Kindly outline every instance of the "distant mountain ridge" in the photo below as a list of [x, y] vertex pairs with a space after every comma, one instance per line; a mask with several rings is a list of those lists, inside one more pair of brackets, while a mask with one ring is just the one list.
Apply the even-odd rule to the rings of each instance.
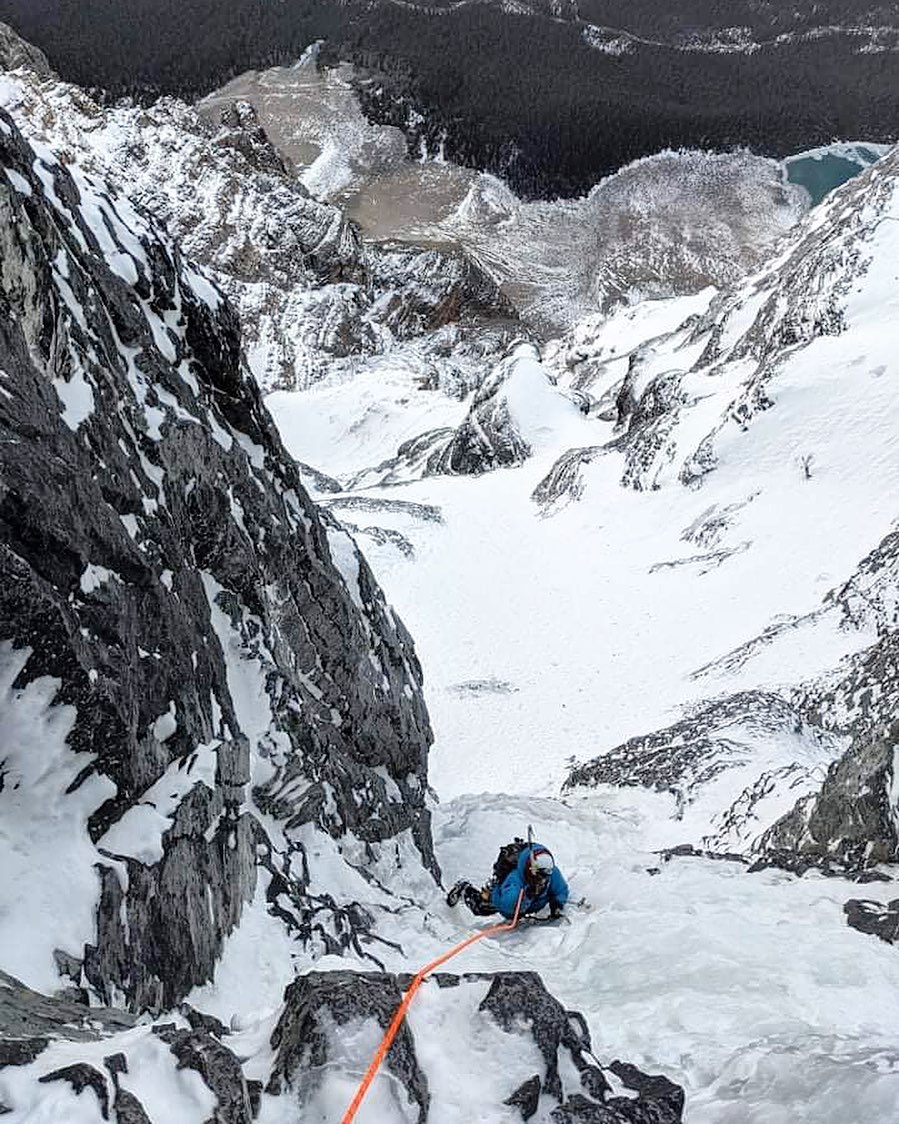
[[452, 333], [471, 320], [500, 340], [515, 325], [516, 315], [495, 284], [472, 260], [452, 245], [423, 248], [395, 243], [363, 244], [359, 231], [338, 207], [315, 200], [285, 166], [246, 103], [230, 103], [214, 124], [201, 118], [193, 108], [174, 98], [164, 98], [146, 108], [134, 104], [101, 105], [79, 88], [59, 81], [53, 74], [24, 69], [0, 80], [0, 102], [14, 111], [28, 135], [67, 152], [93, 173], [113, 180], [156, 217], [195, 259], [208, 266], [242, 315], [244, 345], [256, 378], [266, 387], [305, 385], [321, 377], [329, 362], [353, 363], [358, 356], [375, 356], [422, 335]]

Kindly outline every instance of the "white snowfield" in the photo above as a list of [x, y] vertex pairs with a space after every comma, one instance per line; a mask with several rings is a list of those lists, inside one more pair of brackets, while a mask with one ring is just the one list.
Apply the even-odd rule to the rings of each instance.
[[[823, 602], [897, 524], [899, 380], [895, 325], [899, 319], [899, 156], [895, 153], [812, 215], [770, 266], [732, 293], [646, 304], [588, 320], [544, 352], [544, 366], [562, 391], [585, 387], [596, 402], [613, 402], [632, 361], [638, 395], [663, 374], [676, 391], [630, 445], [615, 448], [614, 409], [579, 419], [580, 437], [542, 432], [526, 464], [473, 477], [438, 477], [364, 492], [385, 505], [367, 520], [401, 532], [415, 547], [411, 558], [383, 539], [359, 540], [384, 588], [415, 638], [436, 736], [431, 762], [437, 844], [446, 882], [487, 877], [498, 846], [531, 822], [591, 910], [570, 910], [570, 924], [494, 938], [463, 954], [455, 968], [535, 968], [563, 1003], [587, 1015], [599, 1059], [625, 1058], [684, 1085], [690, 1124], [858, 1124], [899, 1118], [899, 962], [892, 947], [847, 927], [841, 906], [850, 896], [889, 901], [896, 888], [771, 870], [749, 875], [741, 864], [698, 858], [659, 859], [658, 848], [716, 837], [725, 812], [766, 772], [785, 777], [720, 846], [743, 851], [803, 793], [815, 789], [847, 740], [753, 733], [735, 724], [732, 766], [680, 805], [671, 794], [605, 787], [558, 796], [569, 759], [588, 760], [629, 738], [672, 723], [704, 700], [758, 688], [781, 694], [824, 675], [875, 639], [875, 626], [851, 630]], [[467, 406], [421, 390], [385, 363], [371, 383], [322, 384], [301, 395], [269, 399], [286, 441], [298, 457], [345, 478], [378, 461], [415, 428], [460, 424]], [[475, 922], [416, 884], [429, 899], [427, 912], [402, 922], [403, 957], [387, 965], [410, 969], [459, 937]], [[513, 1110], [483, 1108], [492, 1087], [474, 1068], [450, 1101], [435, 1100], [433, 1120], [514, 1120]], [[572, 443], [583, 446], [575, 488], [541, 507], [532, 494]], [[470, 1012], [428, 1024], [429, 999], [422, 996], [412, 1017], [416, 1036], [445, 1044], [473, 1033]], [[353, 1085], [344, 1074], [324, 1076], [320, 1120], [335, 1119]], [[403, 1096], [390, 1108], [388, 1075], [359, 1120], [404, 1120]], [[373, 1036], [347, 1048], [346, 1067], [364, 1069]], [[836, 309], [843, 319], [834, 335], [810, 326]], [[227, 1015], [230, 1001], [220, 991], [201, 998]], [[512, 411], [533, 424], [531, 406], [519, 400], [521, 379]], [[438, 506], [441, 520], [422, 520], [415, 505]], [[699, 362], [713, 334], [719, 338], [716, 355]], [[766, 640], [722, 660], [764, 633]]]
[[[795, 293], [778, 291], [763, 273], [709, 316], [723, 326], [724, 356], [691, 372], [712, 334], [671, 324], [708, 306], [712, 292], [682, 301], [639, 306], [583, 328], [548, 351], [550, 371], [565, 389], [573, 355], [595, 357], [607, 365], [589, 392], [597, 398], [621, 383], [630, 357], [642, 349], [643, 385], [668, 372], [686, 372], [638, 471], [609, 442], [618, 435], [611, 420], [565, 418], [555, 444], [543, 429], [525, 465], [476, 477], [430, 478], [382, 490], [386, 511], [368, 516], [412, 539], [417, 553], [412, 562], [393, 547], [362, 539], [364, 551], [413, 635], [426, 672], [428, 700], [438, 739], [431, 756], [431, 782], [444, 799], [466, 792], [555, 793], [569, 757], [585, 761], [625, 739], [676, 720], [684, 705], [738, 690], [796, 685], [832, 669], [844, 655], [872, 643], [873, 633], [844, 631], [833, 613], [786, 630], [730, 671], [714, 662], [779, 622], [816, 613], [828, 592], [844, 584], [867, 553], [896, 525], [899, 401], [893, 331], [899, 304], [895, 280], [899, 226], [886, 214], [877, 217], [876, 241], [858, 240], [873, 259], [844, 301], [846, 330], [776, 354], [761, 377], [753, 356], [729, 358], [726, 348], [738, 351], [769, 295], [784, 316]], [[368, 383], [323, 384], [301, 395], [275, 394], [268, 400], [291, 451], [334, 475], [351, 475], [383, 456], [392, 431], [403, 441], [413, 426], [459, 424], [468, 408], [435, 392], [421, 392], [382, 363], [378, 370], [380, 402]], [[531, 494], [571, 445], [607, 446], [580, 467], [581, 499], [540, 509]], [[692, 488], [677, 479], [706, 439], [715, 466]], [[762, 381], [773, 405], [742, 423], [735, 418], [740, 403]], [[442, 522], [423, 522], [398, 500], [439, 506]], [[515, 410], [525, 431], [533, 411], [519, 400], [526, 384], [515, 380]], [[789, 255], [785, 252], [770, 273], [776, 279]], [[620, 485], [628, 471], [639, 490]], [[531, 382], [534, 393], [545, 394], [546, 383]]]

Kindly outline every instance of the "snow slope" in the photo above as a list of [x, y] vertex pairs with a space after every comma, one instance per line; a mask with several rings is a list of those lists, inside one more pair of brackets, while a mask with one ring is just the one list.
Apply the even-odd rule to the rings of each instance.
[[[872, 640], [871, 631], [845, 632], [831, 615], [789, 630], [730, 672], [714, 661], [774, 625], [813, 614], [895, 524], [899, 464], [894, 443], [899, 410], [890, 324], [896, 315], [895, 262], [899, 248], [894, 155], [868, 175], [871, 206], [852, 222], [843, 212], [858, 204], [843, 193], [771, 267], [702, 312], [712, 293], [684, 302], [654, 302], [587, 322], [546, 354], [547, 367], [562, 387], [582, 387], [597, 403], [616, 399], [629, 369], [635, 406], [626, 430], [598, 412], [581, 421], [580, 502], [563, 489], [540, 507], [531, 497], [574, 442], [560, 426], [523, 465], [467, 480], [440, 476], [364, 493], [369, 499], [390, 498], [378, 522], [411, 537], [418, 550], [414, 562], [386, 545], [367, 549], [426, 655], [430, 706], [439, 735], [431, 763], [435, 787], [446, 795], [514, 786], [521, 792], [553, 791], [569, 756], [583, 758], [677, 715], [683, 705], [729, 691], [768, 688], [812, 678]], [[371, 406], [351, 383], [271, 401], [284, 436], [299, 457], [316, 427], [315, 460], [339, 475], [358, 474], [367, 440], [350, 449], [342, 433], [361, 434]], [[382, 407], [370, 446], [372, 463], [432, 408], [461, 422], [462, 408], [405, 383], [408, 405], [395, 425]], [[438, 506], [442, 522], [424, 525], [399, 502]], [[839, 303], [838, 334], [819, 328]], [[342, 428], [321, 430], [322, 402]], [[337, 438], [331, 465], [327, 433]], [[484, 741], [503, 752], [482, 752]]]
[[[571, 912], [570, 926], [519, 933], [466, 954], [466, 966], [537, 968], [557, 995], [586, 1011], [602, 1057], [620, 1053], [685, 1085], [690, 1122], [891, 1121], [899, 1111], [899, 1062], [894, 1045], [899, 964], [892, 949], [845, 926], [842, 905], [858, 889], [848, 880], [811, 873], [800, 879], [772, 868], [749, 876], [741, 862], [657, 855], [681, 843], [744, 852], [801, 796], [816, 789], [849, 740], [839, 728], [795, 727], [788, 711], [797, 697], [873, 644], [885, 617], [862, 613], [849, 622], [833, 597], [897, 526], [899, 379], [892, 328], [899, 310], [899, 154], [893, 152], [819, 208], [766, 268], [731, 292], [643, 304], [590, 318], [544, 352], [543, 364], [560, 389], [589, 399], [579, 438], [560, 430], [520, 465], [473, 476], [427, 476], [383, 486], [328, 497], [332, 511], [349, 517], [362, 508], [375, 527], [361, 541], [377, 575], [417, 639], [436, 738], [429, 776], [444, 803], [435, 810], [435, 841], [446, 879], [485, 877], [499, 844], [531, 821], [593, 910]], [[369, 439], [365, 425], [373, 404], [350, 384], [271, 402], [286, 441], [300, 456], [309, 437], [324, 468], [358, 478], [368, 441], [375, 464], [394, 433], [399, 444], [417, 417], [463, 423], [438, 393], [419, 391], [394, 370], [390, 396], [409, 400], [402, 414], [382, 409]], [[573, 758], [582, 762], [669, 725], [658, 792], [610, 784], [557, 796]], [[676, 723], [684, 722], [688, 746], [703, 721], [714, 743], [707, 770], [678, 764]], [[425, 928], [454, 939], [444, 925], [466, 922], [435, 898]], [[890, 881], [864, 886], [864, 896], [884, 902], [896, 895]], [[874, 601], [889, 597], [889, 575], [874, 578]]]

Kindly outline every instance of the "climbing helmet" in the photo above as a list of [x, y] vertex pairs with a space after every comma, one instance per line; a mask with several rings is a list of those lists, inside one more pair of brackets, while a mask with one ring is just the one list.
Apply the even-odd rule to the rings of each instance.
[[537, 850], [529, 857], [527, 870], [530, 881], [535, 887], [541, 893], [548, 883], [554, 868], [554, 861], [552, 856], [547, 850]]

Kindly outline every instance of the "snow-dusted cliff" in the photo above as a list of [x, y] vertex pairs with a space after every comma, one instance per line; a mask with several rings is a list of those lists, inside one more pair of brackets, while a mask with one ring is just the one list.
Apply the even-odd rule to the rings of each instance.
[[[405, 832], [436, 874], [424, 801], [429, 728], [413, 646], [346, 533], [317, 516], [243, 366], [234, 314], [214, 287], [124, 199], [27, 145], [4, 116], [2, 208], [3, 298], [6, 306], [2, 415], [4, 802], [5, 967], [32, 985], [50, 987], [60, 966], [79, 986], [138, 1010], [170, 1006], [211, 975], [223, 941], [256, 891], [260, 862], [275, 879], [296, 863], [298, 884], [314, 875], [301, 840], [305, 824], [340, 837], [350, 831], [372, 848]], [[292, 917], [301, 941], [318, 934], [337, 948], [359, 938], [341, 903], [322, 904]], [[34, 845], [23, 853], [14, 841], [28, 832]]]
[[[751, 682], [753, 665], [769, 665], [802, 637], [803, 661], [792, 659], [776, 673], [801, 724], [808, 721], [823, 736], [854, 736], [846, 759], [834, 767], [820, 797], [811, 796], [761, 842], [763, 848], [862, 867], [898, 858], [892, 723], [896, 704], [895, 513], [882, 498], [895, 493], [899, 478], [893, 438], [897, 415], [890, 330], [897, 308], [894, 264], [899, 245], [899, 153], [894, 152], [858, 180], [844, 187], [769, 267], [743, 287], [713, 300], [707, 311], [666, 336], [630, 349], [621, 386], [613, 380], [625, 361], [586, 339], [587, 327], [564, 355], [581, 388], [617, 397], [615, 455], [623, 459], [622, 483], [641, 490], [687, 486], [710, 502], [702, 517], [683, 533], [691, 556], [672, 559], [671, 566], [738, 568], [757, 548], [761, 528], [778, 543], [786, 570], [800, 579], [819, 565], [827, 570], [819, 602], [807, 590], [798, 610], [770, 621], [759, 633], [694, 672], [695, 677], [723, 684], [735, 677]], [[752, 693], [727, 700], [728, 730], [760, 708]], [[847, 659], [837, 665], [836, 652], [817, 637], [843, 632]], [[696, 746], [704, 716], [678, 729], [678, 740]], [[755, 803], [742, 794], [743, 812], [763, 828]], [[770, 683], [771, 671], [761, 670], [761, 683]]]

